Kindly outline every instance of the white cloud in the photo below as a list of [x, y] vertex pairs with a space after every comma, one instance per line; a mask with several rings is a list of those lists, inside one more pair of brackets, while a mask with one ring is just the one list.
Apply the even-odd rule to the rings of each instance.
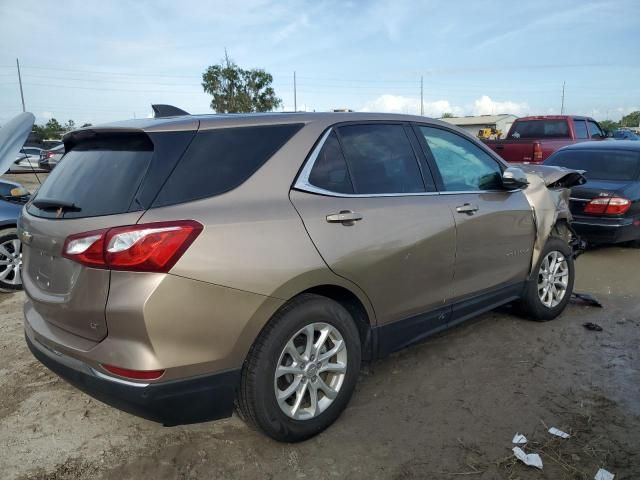
[[[528, 104], [523, 102], [521, 103], [510, 101], [494, 101], [489, 96], [483, 95], [471, 104], [461, 106], [457, 105], [453, 105], [450, 101], [444, 99], [424, 102], [424, 111], [426, 116], [439, 118], [446, 112], [451, 113], [457, 116], [462, 115], [480, 115], [510, 113], [517, 115], [522, 115], [528, 112], [529, 108]], [[420, 114], [420, 102], [419, 98], [409, 97], [397, 95], [384, 94], [371, 101], [366, 102], [360, 111], [369, 111], [393, 113], [416, 114]]]
[[523, 115], [530, 109], [527, 103], [521, 103], [510, 101], [494, 101], [488, 95], [484, 95], [475, 100], [471, 112], [472, 115], [488, 115], [508, 113], [516, 115]]

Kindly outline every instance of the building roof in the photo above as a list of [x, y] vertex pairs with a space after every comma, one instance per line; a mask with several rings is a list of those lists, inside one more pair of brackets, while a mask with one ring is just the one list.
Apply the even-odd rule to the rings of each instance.
[[459, 126], [466, 126], [477, 125], [492, 124], [496, 123], [501, 120], [511, 118], [515, 119], [517, 116], [510, 114], [501, 114], [497, 115], [489, 115], [471, 116], [457, 117], [441, 118], [440, 120]]

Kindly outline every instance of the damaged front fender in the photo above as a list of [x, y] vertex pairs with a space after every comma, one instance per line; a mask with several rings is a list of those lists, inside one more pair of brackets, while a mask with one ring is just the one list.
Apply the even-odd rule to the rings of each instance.
[[[533, 271], [538, 262], [543, 249], [549, 237], [557, 226], [565, 222], [570, 230], [565, 233], [569, 236], [573, 235], [570, 225], [572, 220], [569, 205], [570, 187], [586, 183], [584, 172], [555, 166], [535, 165], [522, 165], [522, 169], [526, 174], [530, 185], [523, 191], [532, 209], [536, 227], [536, 233], [531, 264], [531, 271]], [[570, 238], [565, 239], [570, 242]]]

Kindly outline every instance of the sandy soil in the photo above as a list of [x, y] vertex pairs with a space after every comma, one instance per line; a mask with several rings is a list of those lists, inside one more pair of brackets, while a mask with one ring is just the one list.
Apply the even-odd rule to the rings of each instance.
[[[640, 290], [640, 250], [615, 247], [590, 251], [578, 260], [577, 290], [594, 294], [604, 303], [604, 309], [572, 304], [561, 318], [545, 324], [518, 319], [506, 307], [375, 364], [361, 379], [350, 405], [334, 426], [316, 438], [297, 445], [279, 444], [249, 429], [237, 418], [194, 426], [166, 428], [114, 410], [73, 389], [35, 361], [26, 348], [22, 335], [22, 293], [0, 296], [0, 477], [28, 479], [229, 478], [253, 479], [260, 478], [523, 479], [592, 479], [600, 466], [616, 474], [616, 480], [640, 478]], [[539, 452], [545, 465], [541, 472], [513, 460], [511, 438], [518, 431], [531, 440], [525, 450]], [[573, 435], [566, 440], [550, 436], [545, 430], [552, 425]], [[587, 320], [600, 324], [605, 331], [597, 334], [582, 327]]]

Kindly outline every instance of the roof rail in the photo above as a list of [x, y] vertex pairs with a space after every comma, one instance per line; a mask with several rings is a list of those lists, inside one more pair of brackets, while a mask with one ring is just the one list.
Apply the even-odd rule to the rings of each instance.
[[161, 104], [152, 104], [152, 108], [154, 113], [154, 118], [171, 117], [175, 116], [179, 116], [190, 115], [189, 113], [183, 110], [171, 105]]

